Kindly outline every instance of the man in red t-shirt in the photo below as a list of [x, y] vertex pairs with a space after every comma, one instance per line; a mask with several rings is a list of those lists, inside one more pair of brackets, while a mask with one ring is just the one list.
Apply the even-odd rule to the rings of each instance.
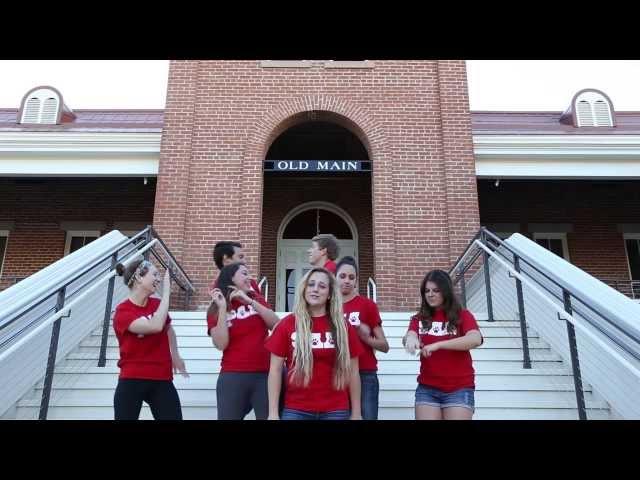
[[[241, 243], [230, 241], [223, 241], [215, 243], [213, 254], [214, 261], [219, 271], [225, 266], [235, 262], [246, 264], [245, 257]], [[260, 288], [255, 280], [252, 277], [251, 282], [252, 290], [262, 295]], [[211, 292], [217, 285], [217, 276], [209, 287]]]
[[335, 261], [339, 254], [339, 248], [336, 237], [331, 234], [321, 234], [312, 238], [312, 243], [311, 247], [308, 251], [310, 264], [315, 267], [322, 267], [328, 270], [334, 275], [336, 274], [336, 265]]

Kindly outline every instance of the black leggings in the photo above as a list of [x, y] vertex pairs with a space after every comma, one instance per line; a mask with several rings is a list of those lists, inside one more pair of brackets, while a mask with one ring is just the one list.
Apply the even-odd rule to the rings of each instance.
[[115, 420], [138, 420], [143, 401], [149, 405], [153, 416], [155, 420], [182, 420], [181, 406], [178, 394], [172, 381], [164, 380], [130, 379], [119, 379], [114, 396], [114, 402]]

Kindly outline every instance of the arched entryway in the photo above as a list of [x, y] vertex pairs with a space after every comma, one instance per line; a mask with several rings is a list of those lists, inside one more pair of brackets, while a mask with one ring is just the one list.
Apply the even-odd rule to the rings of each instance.
[[331, 233], [336, 236], [340, 248], [339, 257], [350, 255], [358, 260], [358, 237], [356, 224], [344, 210], [333, 204], [326, 202], [310, 202], [299, 206], [290, 211], [283, 220], [278, 232], [276, 283], [276, 309], [280, 311], [292, 311], [295, 288], [299, 280], [311, 267], [308, 261], [307, 251], [311, 244], [311, 238], [318, 234], [325, 233]]
[[[373, 246], [372, 173], [374, 167], [369, 157], [370, 146], [361, 128], [345, 116], [327, 111], [308, 111], [288, 118], [274, 130], [271, 143], [265, 150], [260, 265], [260, 274], [267, 277], [270, 286], [268, 299], [278, 311], [292, 310], [289, 294], [293, 294], [295, 283], [310, 266], [307, 253], [311, 240], [318, 232], [335, 234], [341, 244], [340, 256], [351, 255], [358, 259], [360, 270], [360, 290], [365, 292], [367, 279], [374, 276]], [[287, 284], [291, 290], [287, 294]]]

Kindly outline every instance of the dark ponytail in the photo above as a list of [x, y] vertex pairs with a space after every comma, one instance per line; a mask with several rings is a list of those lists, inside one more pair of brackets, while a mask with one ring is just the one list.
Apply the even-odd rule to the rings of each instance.
[[341, 258], [336, 267], [336, 275], [338, 274], [337, 273], [343, 265], [349, 265], [353, 267], [355, 271], [356, 275], [357, 278], [358, 274], [358, 267], [356, 262], [354, 258], [350, 256], [346, 256]]

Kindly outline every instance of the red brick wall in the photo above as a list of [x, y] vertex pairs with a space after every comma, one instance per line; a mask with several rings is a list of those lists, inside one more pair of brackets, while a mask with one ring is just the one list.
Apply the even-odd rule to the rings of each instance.
[[155, 192], [155, 179], [150, 179], [145, 186], [141, 178], [96, 179], [82, 178], [66, 178], [39, 180], [18, 180], [6, 178], [0, 180], [0, 221], [10, 221], [14, 223], [14, 228], [9, 235], [0, 288], [8, 286], [8, 276], [27, 276], [49, 265], [64, 255], [66, 232], [60, 228], [60, 221], [105, 222], [103, 234], [113, 229], [114, 222], [134, 222], [151, 223], [153, 218], [153, 208]]
[[374, 69], [262, 68], [257, 61], [171, 62], [154, 225], [175, 251], [200, 290], [195, 305], [207, 302], [206, 286], [215, 272], [210, 258], [213, 244], [222, 239], [238, 239], [245, 245], [250, 265], [260, 265], [263, 197], [262, 162], [271, 142], [287, 128], [305, 120], [310, 110], [344, 125], [358, 135], [366, 147], [373, 165], [373, 261], [381, 309], [386, 310], [413, 308], [418, 301], [418, 285], [426, 270], [436, 267], [447, 267], [478, 228], [478, 221], [464, 61], [376, 61]]
[[599, 278], [609, 278], [630, 279], [623, 236], [618, 229], [618, 224], [631, 223], [640, 223], [640, 181], [528, 181], [502, 180], [497, 188], [492, 181], [478, 181], [481, 223], [519, 223], [521, 233], [527, 232], [527, 223], [572, 223], [573, 231], [566, 234], [570, 259], [572, 263]]
[[267, 178], [265, 183], [261, 241], [262, 249], [260, 260], [260, 275], [266, 275], [270, 283], [269, 300], [275, 307], [277, 246], [277, 232], [284, 218], [290, 210], [301, 204], [314, 201], [324, 201], [332, 203], [346, 211], [355, 223], [358, 233], [359, 279], [359, 292], [366, 295], [366, 281], [373, 276], [373, 247], [371, 201], [371, 176], [364, 174], [356, 177], [316, 181], [312, 179], [301, 180], [293, 178]]

